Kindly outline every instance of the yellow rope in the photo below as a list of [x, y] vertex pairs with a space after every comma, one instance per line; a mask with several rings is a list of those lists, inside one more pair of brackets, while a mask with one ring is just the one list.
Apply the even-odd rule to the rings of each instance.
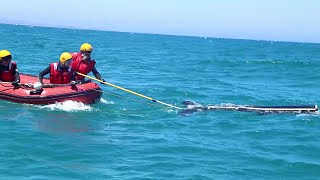
[[167, 103], [161, 102], [163, 101], [156, 100], [152, 98], [138, 93], [124, 88], [101, 80], [84, 74], [77, 72], [76, 72], [77, 74], [87, 78], [92, 79], [106, 85], [112, 86], [113, 87], [124, 91], [146, 99], [150, 100], [154, 102], [159, 103], [166, 106], [177, 109], [183, 109], [185, 108], [178, 107]]
[[93, 91], [101, 92], [117, 97], [121, 98], [126, 99], [137, 102], [142, 104], [146, 104], [151, 106], [158, 107], [166, 109], [168, 109], [168, 107], [166, 107], [162, 106], [149, 103], [140, 101], [138, 100], [133, 99], [128, 97], [122, 96], [118, 94], [108, 92], [108, 91], [99, 90], [95, 90]]

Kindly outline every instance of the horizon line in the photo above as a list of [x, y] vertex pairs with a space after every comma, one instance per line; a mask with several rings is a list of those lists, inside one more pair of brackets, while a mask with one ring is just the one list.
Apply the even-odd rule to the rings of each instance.
[[153, 35], [173, 36], [186, 37], [205, 38], [205, 39], [209, 38], [216, 39], [223, 39], [236, 40], [255, 41], [265, 41], [269, 42], [288, 43], [294, 43], [313, 44], [320, 44], [320, 42], [315, 42], [295, 41], [280, 40], [260, 39], [251, 39], [239, 38], [223, 37], [203, 36], [192, 35], [178, 34], [166, 34], [156, 33], [140, 32], [122, 31], [106, 29], [94, 29], [82, 27], [70, 26], [47, 25], [42, 24], [38, 25], [29, 23], [19, 23], [1, 22], [0, 20], [0, 24], [10, 25], [23, 26], [31, 26], [49, 28], [58, 28], [67, 29], [82, 30], [97, 31], [108, 32], [123, 33], [127, 33]]

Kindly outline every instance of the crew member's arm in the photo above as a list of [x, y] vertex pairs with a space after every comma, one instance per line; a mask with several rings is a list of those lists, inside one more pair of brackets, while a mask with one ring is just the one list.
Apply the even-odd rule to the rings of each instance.
[[104, 78], [103, 80], [100, 74], [95, 67], [94, 65], [92, 72], [96, 78], [103, 81], [104, 82], [105, 82]]
[[39, 73], [38, 77], [38, 81], [42, 84], [43, 84], [43, 77], [48, 74], [50, 73], [50, 64], [48, 67]]
[[94, 66], [92, 70], [92, 72], [97, 79], [101, 80], [101, 76], [99, 72], [97, 70], [95, 66]]
[[13, 86], [18, 87], [19, 86], [20, 78], [17, 67], [15, 67], [15, 68], [12, 72], [14, 76], [14, 80], [15, 79], [12, 83]]
[[71, 77], [71, 81], [75, 81], [76, 79], [75, 78], [76, 74], [73, 70]]
[[20, 76], [18, 70], [16, 69], [15, 73], [14, 71], [15, 75], [14, 73], [15, 77], [15, 82], [18, 83], [20, 82]]

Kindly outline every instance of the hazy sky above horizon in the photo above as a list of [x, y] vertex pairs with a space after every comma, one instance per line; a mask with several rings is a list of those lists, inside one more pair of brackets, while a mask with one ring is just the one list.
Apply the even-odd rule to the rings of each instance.
[[34, 25], [78, 27], [82, 28], [130, 32], [200, 36], [229, 38], [254, 39], [288, 41], [309, 42], [316, 42], [320, 43], [320, 25], [319, 21], [320, 15], [320, 0], [242, 0], [190, 0], [186, 1], [180, 0], [92, 0], [88, 1], [64, 0], [48, 0], [44, 1], [34, 0], [22, 1], [24, 0], [0, 0], [2, 7], [0, 11], [0, 22], [18, 24], [30, 24]]

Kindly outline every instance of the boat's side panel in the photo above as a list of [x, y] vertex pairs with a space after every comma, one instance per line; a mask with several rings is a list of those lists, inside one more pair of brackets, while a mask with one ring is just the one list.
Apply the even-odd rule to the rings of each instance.
[[62, 102], [67, 100], [71, 100], [84, 103], [87, 104], [92, 104], [99, 100], [100, 99], [102, 94], [101, 89], [93, 89], [91, 90], [86, 91], [88, 92], [69, 93], [56, 95], [48, 96], [35, 95], [29, 96], [20, 96], [9, 94], [0, 93], [0, 99], [6, 100], [19, 103], [36, 104], [51, 104], [57, 102]]
[[[56, 102], [60, 102], [68, 100], [71, 100], [85, 103], [86, 104], [90, 104], [94, 103], [101, 98], [102, 92], [101, 88], [95, 83], [91, 82], [92, 83], [80, 84], [73, 87], [71, 86], [65, 86], [50, 88], [44, 88], [41, 94], [30, 95], [30, 91], [34, 91], [34, 89], [26, 87], [15, 88], [9, 84], [4, 85], [0, 83], [0, 99], [11, 101], [19, 103], [40, 104], [51, 104]], [[33, 76], [22, 75], [21, 80], [22, 78], [22, 83], [32, 83], [37, 82], [37, 78]], [[47, 80], [46, 78], [45, 83], [48, 83]]]

